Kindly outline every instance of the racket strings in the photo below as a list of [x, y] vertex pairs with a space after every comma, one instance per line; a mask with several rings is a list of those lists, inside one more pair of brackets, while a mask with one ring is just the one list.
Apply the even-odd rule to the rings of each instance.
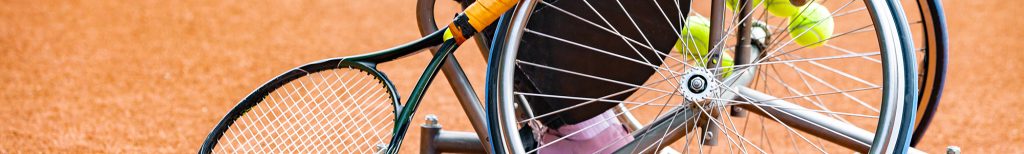
[[280, 87], [265, 97], [263, 101], [238, 118], [221, 139], [215, 152], [275, 153], [315, 152], [320, 153], [373, 153], [379, 144], [385, 144], [390, 141], [393, 116], [390, 93], [378, 78], [360, 70], [343, 68], [310, 74]]

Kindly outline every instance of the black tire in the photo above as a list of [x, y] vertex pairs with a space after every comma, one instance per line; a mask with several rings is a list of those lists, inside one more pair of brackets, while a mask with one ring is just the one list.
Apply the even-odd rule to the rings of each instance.
[[[919, 100], [916, 124], [910, 145], [913, 147], [919, 144], [925, 134], [933, 118], [936, 113], [941, 99], [945, 78], [947, 66], [948, 42], [948, 35], [946, 28], [944, 12], [940, 0], [917, 0], [916, 2], [923, 28], [921, 32], [924, 37], [923, 44], [917, 45], [923, 48], [923, 56], [919, 65], [921, 76], [919, 79]], [[904, 5], [907, 7], [914, 7], [911, 5]]]

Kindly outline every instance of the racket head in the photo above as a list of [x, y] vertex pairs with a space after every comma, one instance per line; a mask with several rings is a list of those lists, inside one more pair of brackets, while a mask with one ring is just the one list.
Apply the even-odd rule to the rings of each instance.
[[199, 153], [243, 152], [247, 153], [254, 152], [280, 153], [290, 152], [370, 153], [384, 148], [392, 140], [395, 117], [399, 106], [400, 98], [394, 86], [383, 73], [375, 69], [375, 63], [354, 61], [344, 58], [334, 58], [320, 61], [300, 66], [274, 78], [255, 90], [235, 106], [218, 124], [208, 136]]

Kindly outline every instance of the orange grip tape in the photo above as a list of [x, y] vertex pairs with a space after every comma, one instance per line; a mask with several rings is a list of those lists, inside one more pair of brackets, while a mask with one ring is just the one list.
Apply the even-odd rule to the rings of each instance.
[[503, 13], [518, 3], [519, 0], [479, 0], [472, 4], [464, 11], [469, 20], [470, 25], [479, 32], [485, 28], [500, 17]]

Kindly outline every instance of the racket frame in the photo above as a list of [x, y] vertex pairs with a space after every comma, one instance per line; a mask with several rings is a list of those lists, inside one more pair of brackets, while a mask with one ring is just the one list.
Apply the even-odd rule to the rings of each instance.
[[[262, 102], [267, 95], [286, 84], [300, 78], [316, 72], [340, 68], [351, 68], [366, 72], [379, 79], [389, 92], [392, 102], [395, 125], [392, 131], [392, 138], [388, 146], [387, 153], [397, 153], [399, 147], [390, 145], [401, 145], [411, 120], [422, 98], [447, 57], [458, 47], [460, 42], [443, 39], [444, 31], [438, 31], [419, 39], [406, 44], [388, 49], [355, 56], [326, 59], [306, 64], [292, 69], [268, 81], [252, 92], [243, 99], [225, 115], [206, 138], [199, 153], [211, 153], [221, 138], [235, 122], [234, 121], [246, 113], [253, 107]], [[423, 51], [428, 48], [441, 45], [439, 52], [435, 54], [418, 81], [405, 104], [401, 104], [401, 97], [398, 93], [392, 81], [387, 78], [386, 74], [376, 68], [377, 64], [385, 63]]]

